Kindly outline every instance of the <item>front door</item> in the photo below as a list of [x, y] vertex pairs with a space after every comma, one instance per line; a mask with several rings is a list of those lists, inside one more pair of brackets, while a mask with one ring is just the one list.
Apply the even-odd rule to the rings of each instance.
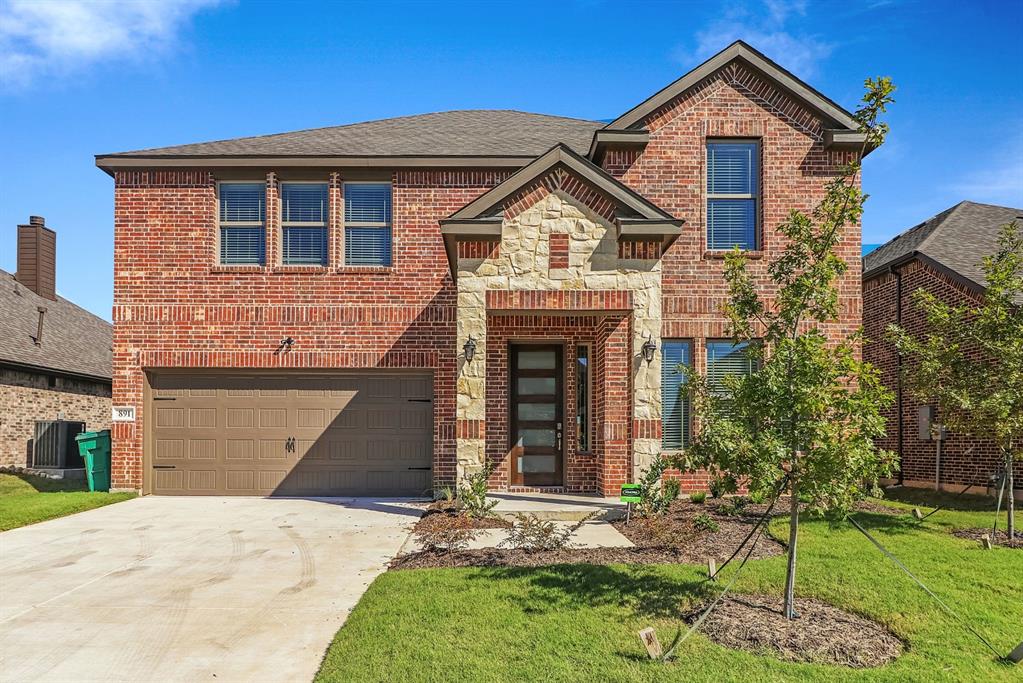
[[516, 344], [510, 347], [510, 430], [511, 484], [515, 486], [562, 486], [563, 479], [563, 348], [559, 345]]

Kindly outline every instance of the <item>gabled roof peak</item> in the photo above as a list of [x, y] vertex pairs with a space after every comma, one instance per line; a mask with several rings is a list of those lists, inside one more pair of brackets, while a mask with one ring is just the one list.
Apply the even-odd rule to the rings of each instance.
[[857, 131], [859, 126], [848, 111], [743, 41], [737, 40], [681, 77], [628, 111], [607, 125], [606, 129], [623, 129], [641, 127], [643, 119], [684, 92], [735, 60], [739, 60], [765, 77], [782, 90], [807, 107], [821, 118], [826, 128], [848, 131]]

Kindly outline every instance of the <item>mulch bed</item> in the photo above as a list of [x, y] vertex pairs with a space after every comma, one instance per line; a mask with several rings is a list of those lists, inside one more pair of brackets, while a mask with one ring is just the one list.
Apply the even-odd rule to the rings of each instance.
[[[992, 540], [994, 545], [1001, 547], [1023, 550], [1023, 531], [1015, 531], [1013, 543], [1009, 541], [1008, 534], [1006, 530], [999, 529]], [[963, 529], [953, 529], [952, 534], [957, 537], [975, 541], [979, 544], [983, 536], [991, 534], [991, 528], [965, 528]]]
[[[703, 505], [684, 500], [675, 501], [665, 514], [646, 518], [634, 517], [628, 525], [624, 520], [613, 522], [614, 527], [639, 548], [671, 551], [677, 562], [693, 564], [705, 562], [707, 558], [713, 558], [719, 562], [726, 560], [746, 537], [762, 515], [766, 513], [767, 505], [749, 503], [737, 514], [727, 514], [722, 510], [731, 507], [729, 499], [709, 499]], [[765, 534], [758, 540], [750, 559], [760, 559], [779, 555], [784, 552], [783, 546]], [[693, 520], [704, 514], [719, 526], [716, 531], [700, 529]], [[784, 513], [787, 509], [787, 497], [777, 503], [773, 512]]]
[[[796, 599], [797, 619], [790, 621], [783, 618], [781, 598], [759, 595], [737, 595], [724, 598], [702, 624], [700, 631], [713, 641], [726, 647], [775, 656], [786, 661], [838, 665], [855, 668], [882, 667], [894, 660], [903, 652], [903, 643], [883, 626], [864, 617], [852, 614], [822, 602], [811, 599]], [[691, 623], [696, 620], [706, 606], [692, 610], [686, 619]]]
[[483, 518], [473, 518], [462, 516], [452, 512], [433, 510], [429, 510], [415, 525], [413, 531], [419, 534], [446, 530], [456, 526], [461, 528], [484, 529], [496, 529], [511, 528], [513, 523], [502, 518], [493, 517]]

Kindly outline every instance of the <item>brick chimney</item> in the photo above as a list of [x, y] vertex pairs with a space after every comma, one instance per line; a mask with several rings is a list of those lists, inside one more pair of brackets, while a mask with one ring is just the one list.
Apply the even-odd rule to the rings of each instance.
[[29, 225], [18, 225], [17, 242], [17, 266], [16, 279], [39, 296], [56, 301], [55, 282], [56, 250], [56, 235], [54, 231], [46, 227], [44, 218], [40, 216], [29, 216]]

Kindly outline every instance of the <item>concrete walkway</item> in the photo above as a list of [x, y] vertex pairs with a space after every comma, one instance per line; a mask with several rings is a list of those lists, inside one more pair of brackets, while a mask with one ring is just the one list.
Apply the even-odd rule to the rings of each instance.
[[145, 497], [0, 534], [0, 681], [307, 681], [312, 678], [331, 639], [368, 586], [405, 541], [420, 512], [402, 501], [331, 499], [186, 498]]

